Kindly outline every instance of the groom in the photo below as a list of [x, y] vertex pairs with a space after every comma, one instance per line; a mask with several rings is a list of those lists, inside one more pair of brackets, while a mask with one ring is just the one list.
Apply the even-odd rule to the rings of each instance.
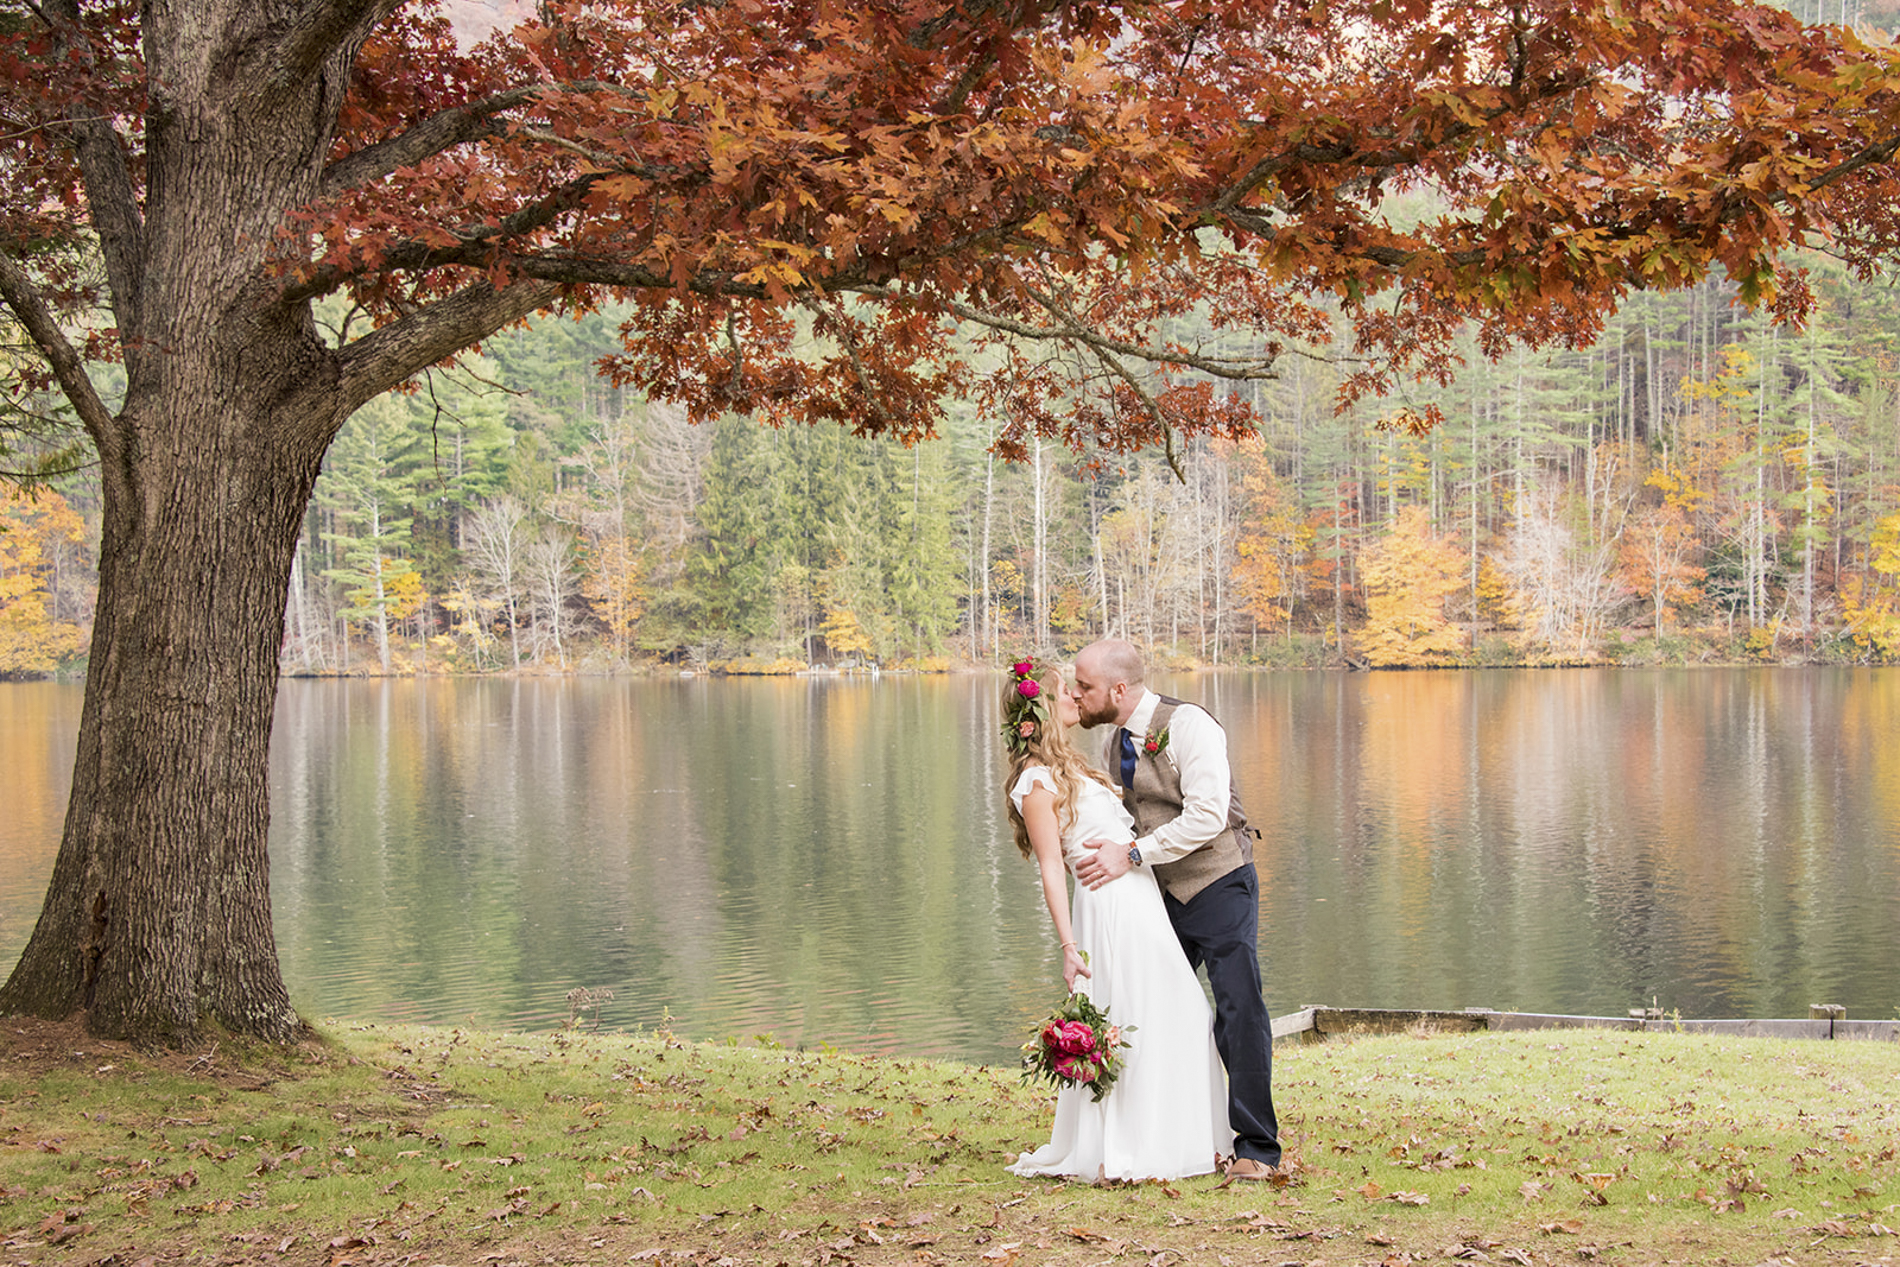
[[1264, 1002], [1257, 950], [1258, 882], [1252, 859], [1252, 833], [1233, 790], [1224, 730], [1200, 707], [1147, 691], [1139, 651], [1126, 641], [1103, 640], [1086, 647], [1075, 660], [1073, 696], [1085, 726], [1113, 724], [1105, 750], [1110, 775], [1117, 777], [1140, 834], [1131, 847], [1089, 841], [1094, 850], [1077, 867], [1078, 880], [1096, 889], [1138, 866], [1149, 866], [1163, 890], [1166, 910], [1192, 968], [1206, 965], [1215, 1003], [1214, 1038], [1228, 1075], [1230, 1123], [1235, 1132], [1235, 1158], [1226, 1171], [1230, 1179], [1263, 1180], [1274, 1176], [1282, 1158], [1271, 1094], [1271, 1020]]

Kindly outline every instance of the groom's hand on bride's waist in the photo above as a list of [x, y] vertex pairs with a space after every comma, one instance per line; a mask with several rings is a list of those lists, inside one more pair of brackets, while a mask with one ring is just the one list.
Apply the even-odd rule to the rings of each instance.
[[1092, 889], [1097, 889], [1125, 874], [1131, 867], [1127, 844], [1102, 839], [1083, 842], [1084, 849], [1089, 851], [1077, 863], [1076, 874], [1079, 881]]

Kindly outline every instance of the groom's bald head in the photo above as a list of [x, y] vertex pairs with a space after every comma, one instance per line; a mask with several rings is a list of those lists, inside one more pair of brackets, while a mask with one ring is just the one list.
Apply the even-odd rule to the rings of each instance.
[[1144, 683], [1144, 667], [1140, 652], [1131, 642], [1118, 639], [1104, 639], [1091, 644], [1078, 654], [1076, 662], [1078, 668], [1087, 663], [1095, 675], [1112, 684], [1138, 686]]
[[1120, 724], [1132, 711], [1141, 694], [1144, 672], [1140, 652], [1130, 643], [1117, 639], [1106, 639], [1091, 644], [1079, 653], [1075, 662], [1075, 698], [1083, 725]]

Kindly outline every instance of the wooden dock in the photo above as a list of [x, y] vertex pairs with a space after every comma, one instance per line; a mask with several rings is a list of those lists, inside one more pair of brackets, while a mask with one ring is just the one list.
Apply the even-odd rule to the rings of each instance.
[[1273, 1041], [1310, 1043], [1361, 1035], [1412, 1033], [1416, 1034], [1601, 1029], [1656, 1033], [1690, 1033], [1817, 1040], [1851, 1040], [1900, 1042], [1900, 1020], [1859, 1021], [1847, 1019], [1845, 1008], [1835, 1005], [1813, 1005], [1807, 1019], [1696, 1019], [1670, 1015], [1657, 1008], [1634, 1009], [1625, 1017], [1540, 1014], [1475, 1008], [1453, 1011], [1349, 1008], [1312, 1005], [1273, 1020]]

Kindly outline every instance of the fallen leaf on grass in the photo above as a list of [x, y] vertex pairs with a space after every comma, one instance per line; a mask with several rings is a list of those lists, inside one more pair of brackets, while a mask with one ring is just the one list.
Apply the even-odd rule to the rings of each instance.
[[1429, 1204], [1430, 1199], [1427, 1194], [1417, 1192], [1401, 1191], [1396, 1191], [1388, 1198], [1395, 1203], [1410, 1206], [1421, 1207]]
[[1580, 1220], [1566, 1220], [1539, 1225], [1539, 1231], [1545, 1235], [1569, 1234], [1574, 1235], [1581, 1234], [1584, 1229], [1584, 1223]]

